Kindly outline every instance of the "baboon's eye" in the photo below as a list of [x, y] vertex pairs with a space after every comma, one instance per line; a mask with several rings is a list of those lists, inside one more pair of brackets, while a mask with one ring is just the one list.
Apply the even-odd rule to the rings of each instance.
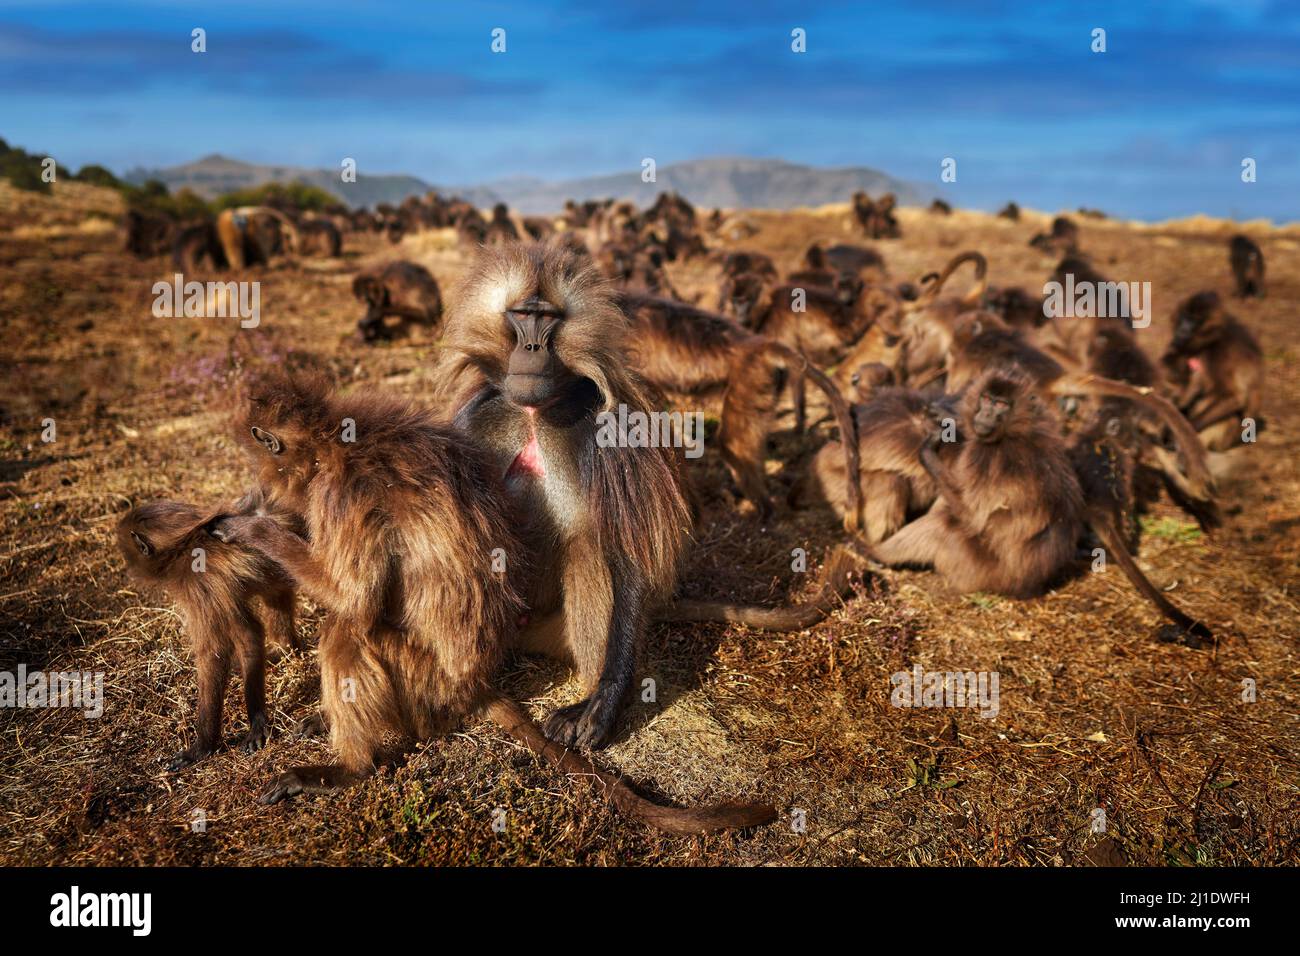
[[252, 437], [272, 454], [277, 455], [283, 451], [283, 446], [279, 439], [272, 433], [255, 426], [252, 426], [251, 431]]

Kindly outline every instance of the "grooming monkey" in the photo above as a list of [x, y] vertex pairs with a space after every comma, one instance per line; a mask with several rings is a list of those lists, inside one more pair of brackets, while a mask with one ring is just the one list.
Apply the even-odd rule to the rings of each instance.
[[374, 771], [388, 733], [427, 739], [479, 706], [506, 731], [565, 770], [595, 777], [618, 807], [646, 823], [679, 834], [770, 822], [772, 808], [735, 804], [693, 810], [659, 807], [578, 755], [550, 745], [519, 705], [499, 695], [491, 684], [524, 612], [518, 589], [527, 576], [527, 554], [514, 530], [545, 518], [529, 511], [509, 514], [497, 487], [512, 480], [460, 433], [404, 401], [373, 394], [349, 399], [333, 398], [321, 379], [280, 379], [254, 385], [239, 430], [264, 483], [279, 501], [304, 515], [311, 543], [261, 516], [230, 516], [213, 523], [213, 534], [257, 549], [275, 560], [313, 600], [331, 610], [320, 640], [323, 710], [341, 763], [297, 768], [283, 774], [262, 793], [263, 803], [349, 785]]
[[[717, 437], [723, 459], [742, 494], [756, 506], [762, 519], [770, 517], [773, 507], [767, 492], [763, 464], [767, 435], [782, 391], [788, 383], [794, 396], [797, 432], [803, 429], [805, 379], [810, 379], [824, 394], [842, 434], [853, 435], [846, 401], [825, 375], [790, 347], [747, 331], [725, 318], [670, 300], [628, 293], [617, 299], [632, 323], [628, 341], [633, 365], [646, 380], [670, 392], [696, 394], [725, 386], [721, 424]], [[856, 462], [857, 446], [853, 441], [840, 446], [846, 460]]]
[[1021, 598], [1042, 593], [1072, 561], [1083, 524], [1084, 504], [1080, 487], [1053, 418], [1047, 413], [1033, 380], [1014, 368], [989, 369], [967, 389], [961, 403], [959, 448], [941, 456], [941, 433], [936, 427], [920, 450], [919, 462], [934, 482], [939, 496], [928, 512], [868, 550], [872, 557], [886, 566], [932, 566], [960, 592], [987, 591]]
[[[208, 526], [225, 511], [202, 510], [186, 503], [162, 500], [135, 507], [118, 522], [115, 540], [131, 574], [143, 582], [163, 587], [179, 606], [198, 673], [197, 739], [167, 763], [167, 770], [175, 771], [215, 753], [220, 748], [223, 701], [232, 663], [238, 664], [243, 682], [250, 729], [241, 744], [247, 752], [260, 748], [271, 735], [265, 700], [266, 631], [279, 649], [302, 649], [294, 622], [294, 593], [292, 582], [275, 563], [254, 549], [220, 540], [209, 533]], [[240, 514], [267, 513], [260, 493], [250, 493], [233, 507]], [[266, 519], [280, 526], [298, 527], [295, 518], [274, 509]], [[254, 607], [254, 598], [263, 603], [266, 626]]]
[[[1167, 400], [1154, 391], [1155, 368], [1120, 322], [1104, 321], [1089, 341], [1085, 368], [1073, 373], [1030, 341], [1022, 331], [1005, 327], [1000, 320], [985, 313], [968, 313], [955, 320], [945, 366], [947, 390], [959, 392], [993, 365], [1013, 365], [1030, 378], [1044, 398], [1086, 397], [1095, 409], [1097, 400], [1105, 398], [1124, 399], [1142, 408], [1151, 421], [1167, 426], [1183, 459], [1181, 467], [1175, 455], [1153, 440], [1144, 444], [1144, 455], [1161, 471], [1174, 497], [1209, 528], [1219, 523], [1213, 494], [1215, 484], [1206, 453], [1189, 421]], [[1113, 379], [1107, 375], [1120, 375], [1134, 382]]]
[[[861, 486], [862, 535], [869, 544], [882, 541], [901, 529], [910, 515], [914, 517], [930, 508], [938, 495], [936, 481], [922, 462], [921, 454], [944, 419], [952, 420], [952, 442], [938, 445], [938, 454], [949, 456], [958, 446], [956, 398], [948, 397], [933, 398], [913, 389], [891, 387], [892, 376], [886, 366], [872, 363], [858, 371], [860, 403], [853, 407], [860, 452], [859, 482]], [[792, 493], [791, 502], [796, 507], [823, 500], [842, 518], [851, 508], [852, 483], [838, 443], [829, 443], [817, 452], [809, 469]]]

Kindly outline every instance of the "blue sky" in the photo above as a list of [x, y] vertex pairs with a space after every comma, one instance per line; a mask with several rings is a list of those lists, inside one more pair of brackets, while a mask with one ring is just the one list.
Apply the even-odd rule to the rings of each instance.
[[[643, 156], [664, 164], [716, 154], [776, 157], [819, 166], [862, 165], [937, 185], [943, 157], [958, 159], [958, 181], [942, 188], [960, 204], [992, 209], [1010, 198], [1044, 210], [1089, 205], [1141, 219], [1203, 213], [1290, 221], [1300, 214], [1300, 3], [1211, 0], [1112, 3], [864, 2], [777, 3], [770, 0], [674, 0], [534, 2], [273, 2], [88, 4], [0, 2], [0, 137], [74, 166], [96, 161], [120, 172], [134, 166], [167, 166], [216, 151], [251, 161], [337, 168], [343, 156], [356, 157], [361, 172], [407, 172], [439, 184], [467, 184], [518, 174], [553, 179], [639, 168]], [[207, 29], [207, 54], [190, 53], [192, 28]], [[1241, 158], [1258, 161], [1258, 182], [1240, 182]], [[807, 30], [807, 54], [790, 52], [790, 30]], [[1092, 28], [1107, 29], [1107, 53], [1090, 52]], [[506, 54], [489, 50], [494, 27], [506, 29]]]

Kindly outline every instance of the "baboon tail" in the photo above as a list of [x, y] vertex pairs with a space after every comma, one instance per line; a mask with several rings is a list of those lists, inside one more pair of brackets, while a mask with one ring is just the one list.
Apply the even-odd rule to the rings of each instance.
[[1141, 387], [1089, 373], [1078, 380], [1068, 377], [1054, 382], [1053, 391], [1057, 394], [1086, 394], [1125, 398], [1138, 403], [1156, 415], [1169, 427], [1185, 463], [1187, 480], [1194, 495], [1199, 499], [1212, 500], [1214, 496], [1214, 479], [1209, 467], [1207, 451], [1192, 425], [1174, 405], [1148, 386]]
[[729, 802], [696, 808], [681, 808], [661, 805], [641, 796], [622, 777], [599, 769], [584, 755], [547, 739], [538, 726], [518, 703], [496, 694], [486, 707], [486, 714], [510, 735], [564, 772], [593, 778], [621, 812], [651, 827], [676, 835], [688, 835], [764, 825], [777, 819], [775, 808], [766, 804]]
[[1213, 633], [1207, 626], [1193, 619], [1175, 605], [1144, 575], [1129, 552], [1110, 515], [1097, 515], [1089, 523], [1106, 548], [1107, 557], [1113, 557], [1138, 591], [1182, 631], [1211, 642], [1215, 640]]
[[859, 445], [856, 424], [849, 405], [833, 382], [803, 355], [781, 343], [771, 342], [765, 347], [780, 356], [791, 370], [797, 425], [803, 425], [806, 381], [811, 380], [824, 394], [840, 432], [840, 439], [845, 455], [848, 499], [844, 525], [846, 531], [854, 532], [862, 526], [862, 500]]
[[679, 600], [656, 615], [656, 620], [662, 622], [710, 622], [739, 623], [765, 630], [787, 632], [804, 630], [815, 625], [829, 614], [849, 591], [853, 572], [858, 571], [858, 561], [846, 547], [838, 546], [823, 570], [822, 584], [816, 597], [808, 603], [791, 607], [768, 608], [717, 601], [686, 599]]
[[[975, 267], [976, 285], [962, 297], [963, 304], [972, 305], [980, 300], [987, 288], [987, 259], [978, 251], [968, 251], [959, 254], [951, 259], [939, 274], [929, 273], [921, 279], [922, 292], [917, 301], [918, 306], [926, 306], [937, 299], [945, 283], [962, 264], [970, 261]], [[930, 284], [926, 286], [927, 280], [931, 280]]]

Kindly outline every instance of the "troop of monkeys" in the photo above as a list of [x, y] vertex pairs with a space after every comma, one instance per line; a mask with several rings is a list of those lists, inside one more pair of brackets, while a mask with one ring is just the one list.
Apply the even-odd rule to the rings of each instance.
[[[774, 808], [750, 802], [682, 809], [654, 803], [580, 752], [608, 743], [630, 690], [647, 623], [658, 620], [733, 621], [776, 630], [809, 627], [836, 606], [860, 567], [932, 567], [956, 589], [1032, 597], [1062, 580], [1097, 542], [1170, 621], [1169, 637], [1197, 647], [1214, 637], [1146, 579], [1130, 554], [1153, 474], [1206, 529], [1219, 523], [1214, 489], [1258, 419], [1263, 363], [1258, 343], [1210, 291], [1178, 305], [1173, 340], [1158, 365], [1138, 346], [1131, 320], [1096, 313], [1061, 320], [1023, 289], [989, 289], [983, 255], [967, 252], [916, 282], [893, 283], [878, 252], [854, 245], [812, 246], [803, 269], [782, 282], [770, 257], [746, 251], [720, 255], [719, 307], [713, 313], [643, 286], [639, 266], [700, 252], [693, 208], [672, 196], [645, 215], [611, 204], [566, 209], [574, 228], [547, 240], [486, 243], [445, 313], [436, 282], [418, 265], [397, 262], [357, 277], [354, 291], [369, 305], [361, 329], [369, 339], [389, 334], [385, 318], [436, 324], [442, 340], [433, 407], [375, 394], [339, 395], [321, 377], [285, 375], [250, 381], [234, 433], [253, 463], [251, 490], [238, 501], [206, 509], [169, 501], [137, 506], [118, 525], [118, 545], [138, 577], [166, 586], [182, 609], [198, 668], [198, 733], [173, 770], [219, 749], [222, 701], [232, 664], [243, 674], [251, 750], [266, 742], [265, 640], [295, 648], [294, 597], [299, 591], [328, 612], [320, 628], [321, 710], [338, 763], [287, 770], [263, 791], [263, 802], [349, 785], [388, 759], [384, 738], [425, 739], [477, 710], [562, 769], [595, 779], [623, 812], [674, 834], [751, 826], [774, 819]], [[787, 390], [793, 400], [796, 431], [806, 430], [803, 385], [810, 380], [825, 394], [839, 435], [816, 451], [789, 492], [788, 505], [829, 505], [850, 535], [825, 564], [821, 589], [807, 605], [771, 609], [673, 598], [696, 511], [690, 468], [677, 449], [597, 444], [597, 417], [619, 407], [649, 413], [670, 397], [721, 394], [722, 411], [716, 444], [740, 494], [766, 519], [776, 510], [764, 467], [767, 439]], [[588, 695], [537, 723], [495, 686], [505, 655], [513, 651], [554, 656], [573, 665]], [[1263, 295], [1263, 256], [1241, 235], [1231, 241], [1231, 265], [1242, 296]], [[1081, 281], [1103, 281], [1082, 256], [1071, 254], [1059, 265]], [[976, 284], [962, 296], [944, 294], [948, 280], [970, 263]], [[191, 570], [201, 548], [207, 572]]]

